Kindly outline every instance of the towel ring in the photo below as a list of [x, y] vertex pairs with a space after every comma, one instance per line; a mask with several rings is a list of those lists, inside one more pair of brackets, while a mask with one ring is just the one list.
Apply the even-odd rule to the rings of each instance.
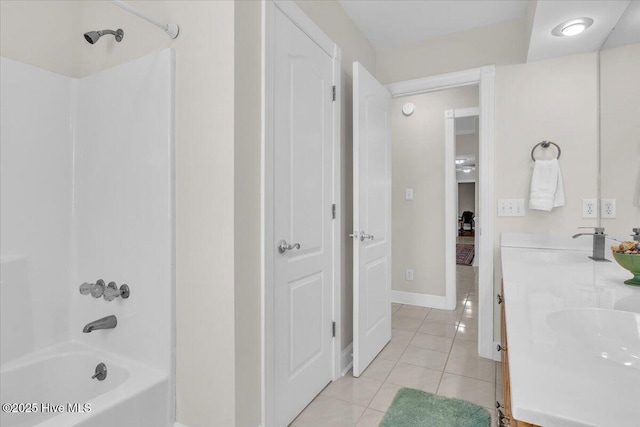
[[561, 150], [559, 146], [555, 143], [551, 141], [542, 141], [537, 144], [532, 148], [531, 155], [531, 160], [535, 162], [536, 160], [534, 156], [534, 152], [535, 150], [538, 146], [542, 146], [543, 148], [547, 148], [551, 145], [554, 145], [557, 149], [558, 153], [557, 155], [557, 159], [559, 159], [561, 155]]

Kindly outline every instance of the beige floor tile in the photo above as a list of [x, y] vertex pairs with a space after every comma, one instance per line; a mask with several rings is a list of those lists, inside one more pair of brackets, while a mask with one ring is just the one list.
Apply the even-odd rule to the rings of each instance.
[[389, 407], [394, 399], [397, 392], [402, 386], [385, 382], [382, 386], [369, 405], [368, 407], [379, 411], [386, 412]]
[[472, 341], [477, 343], [478, 339], [478, 329], [476, 328], [459, 325], [457, 331], [455, 338], [458, 339], [468, 341]]
[[382, 385], [382, 381], [364, 377], [356, 378], [349, 373], [341, 378], [329, 384], [321, 393], [323, 396], [332, 397], [362, 406], [367, 406]]
[[458, 339], [456, 338], [451, 349], [450, 356], [463, 356], [478, 357], [478, 346], [477, 342], [465, 340]]
[[394, 313], [402, 307], [402, 304], [394, 303], [392, 303], [392, 314]]
[[457, 327], [454, 325], [450, 325], [428, 321], [428, 319], [425, 319], [418, 330], [418, 332], [426, 334], [439, 336], [448, 338], [452, 338], [455, 336]]
[[472, 328], [478, 328], [478, 322], [477, 318], [472, 319], [468, 318], [461, 318], [459, 324], [465, 327]]
[[410, 343], [411, 346], [416, 347], [423, 348], [435, 351], [445, 352], [449, 352], [453, 343], [453, 339], [449, 338], [426, 334], [416, 333], [416, 334]]
[[409, 346], [400, 358], [399, 362], [441, 371], [443, 371], [446, 364], [447, 363], [448, 353], [435, 351], [422, 348]]
[[421, 390], [428, 392], [435, 393], [438, 387], [439, 382], [442, 375], [441, 371], [430, 369], [402, 363], [398, 363], [391, 372], [387, 378], [387, 382], [394, 384]]
[[461, 314], [454, 311], [450, 312], [451, 313], [432, 312], [427, 315], [426, 319], [431, 322], [441, 323], [448, 324], [457, 325], [460, 319]]
[[384, 417], [384, 413], [379, 411], [374, 410], [370, 408], [367, 408], [361, 417], [355, 427], [378, 427]]
[[384, 381], [395, 365], [396, 361], [392, 360], [384, 359], [378, 356], [367, 368], [362, 375], [362, 377], [369, 378], [381, 381]]
[[411, 340], [415, 334], [415, 331], [410, 331], [399, 329], [392, 329], [392, 333], [391, 342], [393, 344], [403, 345], [407, 345]]
[[297, 427], [354, 427], [366, 408], [348, 402], [333, 398], [320, 395], [314, 399], [294, 421], [290, 426]]
[[448, 359], [445, 370], [446, 372], [478, 379], [489, 382], [495, 382], [495, 362], [491, 360], [480, 357], [460, 356], [451, 355]]
[[399, 311], [392, 316], [392, 328], [412, 331], [416, 331], [419, 327], [424, 319], [425, 315], [420, 314], [417, 316], [408, 315]]
[[407, 345], [388, 343], [385, 347], [380, 353], [377, 357], [380, 358], [395, 361], [399, 360]]
[[400, 312], [405, 313], [409, 311], [409, 312], [420, 313], [425, 315], [425, 316], [432, 310], [430, 309], [432, 308], [409, 305], [403, 305], [401, 309], [400, 308]]
[[439, 314], [454, 314], [461, 315], [464, 308], [463, 306], [457, 306], [455, 310], [437, 309], [431, 309], [430, 313]]
[[488, 382], [449, 373], [444, 373], [436, 394], [469, 401], [478, 405], [486, 407], [491, 407], [495, 402], [495, 384], [492, 382]]
[[477, 318], [477, 312], [475, 308], [472, 308], [468, 307], [470, 308], [465, 308], [462, 314], [462, 317], [465, 318], [470, 318], [472, 319]]

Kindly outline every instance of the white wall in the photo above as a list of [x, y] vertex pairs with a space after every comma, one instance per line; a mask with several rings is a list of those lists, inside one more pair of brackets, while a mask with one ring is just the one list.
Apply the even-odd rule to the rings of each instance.
[[525, 19], [518, 19], [449, 35], [443, 36], [397, 48], [378, 51], [376, 59], [377, 78], [384, 83], [389, 83], [424, 77], [432, 75], [472, 68], [484, 65], [504, 65], [524, 62], [526, 58], [526, 52], [528, 41], [526, 30]]
[[[75, 279], [70, 289], [71, 313], [71, 337], [95, 347], [136, 359], [168, 375], [171, 371], [173, 304], [173, 152], [172, 123], [173, 107], [173, 53], [168, 49], [159, 53], [150, 55], [79, 80], [75, 103], [74, 200]], [[131, 296], [125, 300], [118, 298], [111, 302], [80, 295], [76, 287], [83, 282], [94, 282], [100, 278], [107, 282], [114, 281], [119, 286], [125, 282], [131, 289]], [[116, 329], [85, 334], [81, 330], [86, 323], [113, 314], [119, 319]]]
[[73, 79], [2, 57], [0, 64], [0, 150], [0, 197], [0, 226], [2, 263], [1, 272], [1, 324], [2, 348], [1, 363], [65, 340], [68, 336], [69, 287], [72, 282], [71, 267], [71, 234], [73, 136], [71, 125], [71, 109], [70, 94]]
[[70, 0], [31, 0], [25, 1], [13, 0], [1, 0], [0, 5], [0, 55], [31, 65], [67, 76], [74, 77], [80, 77], [80, 57], [79, 53], [82, 43], [87, 44], [84, 40], [79, 24], [81, 9], [84, 1]]
[[[473, 107], [477, 106], [479, 101], [478, 87], [466, 87], [394, 99], [392, 103], [392, 225], [393, 229], [392, 258], [392, 290], [439, 296], [445, 296], [445, 278], [444, 259], [445, 232], [444, 228], [445, 194], [444, 176], [445, 124], [444, 112], [451, 109]], [[408, 118], [401, 113], [402, 105], [411, 101], [415, 106], [415, 112]], [[414, 188], [414, 201], [405, 200], [405, 188]], [[414, 281], [405, 281], [405, 268], [414, 269]]]
[[617, 208], [616, 219], [601, 219], [607, 233], [623, 236], [629, 235], [633, 227], [640, 227], [640, 43], [619, 48], [601, 51], [601, 76], [600, 80], [601, 108], [601, 190], [603, 199], [616, 199]]
[[235, 5], [235, 58], [234, 77], [236, 82], [234, 92], [234, 194], [234, 241], [240, 243], [235, 245], [234, 259], [235, 301], [235, 426], [255, 427], [261, 423], [261, 289], [261, 241], [256, 237], [261, 235], [261, 52], [262, 45], [261, 2], [237, 1]]
[[[566, 205], [549, 212], [526, 210], [526, 216], [513, 218], [495, 217], [494, 247], [495, 251], [495, 289], [499, 292], [501, 280], [500, 232], [520, 232], [550, 234], [575, 234], [578, 226], [596, 226], [597, 220], [581, 219], [582, 198], [597, 198], [597, 86], [596, 53], [569, 56], [521, 65], [497, 67], [496, 75], [494, 194], [496, 199], [509, 199], [520, 198], [528, 200], [532, 167], [530, 156], [532, 146], [543, 140], [552, 140], [561, 146], [562, 154], [560, 161], [565, 187]], [[495, 308], [495, 336], [499, 336], [499, 310]]]

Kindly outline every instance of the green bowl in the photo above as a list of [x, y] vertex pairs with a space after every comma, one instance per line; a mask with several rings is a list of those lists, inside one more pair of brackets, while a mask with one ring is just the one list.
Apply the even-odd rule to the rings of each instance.
[[624, 283], [630, 285], [640, 286], [640, 254], [628, 254], [612, 252], [614, 258], [618, 263], [619, 265], [628, 270], [635, 276], [630, 279], [625, 281]]

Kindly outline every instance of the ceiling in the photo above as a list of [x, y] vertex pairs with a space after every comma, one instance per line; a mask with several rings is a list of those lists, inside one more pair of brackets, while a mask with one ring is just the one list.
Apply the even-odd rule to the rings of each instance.
[[[530, 8], [530, 29], [527, 62], [579, 53], [596, 51], [601, 47], [626, 10], [625, 18], [632, 14], [636, 17], [631, 20], [633, 24], [621, 29], [624, 18], [612, 36], [616, 45], [639, 42], [636, 21], [640, 22], [640, 0], [471, 0], [338, 0], [345, 11], [377, 50], [387, 49], [515, 19], [524, 18]], [[551, 35], [551, 30], [560, 23], [576, 17], [591, 17], [595, 22], [586, 32], [574, 37], [558, 37]]]
[[[537, 1], [527, 56], [527, 62], [573, 54], [591, 52], [599, 50], [618, 21], [629, 5], [630, 0], [556, 0], [552, 1]], [[594, 21], [593, 25], [587, 30], [575, 37], [558, 37], [551, 34], [551, 30], [559, 24], [568, 20], [580, 17], [591, 17]]]

